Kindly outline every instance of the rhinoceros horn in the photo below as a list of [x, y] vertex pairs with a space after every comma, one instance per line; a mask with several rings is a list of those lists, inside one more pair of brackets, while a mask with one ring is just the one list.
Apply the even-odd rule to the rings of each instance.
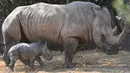
[[120, 34], [115, 37], [116, 41], [115, 39], [115, 44], [119, 45], [122, 41], [128, 34], [129, 33], [129, 29], [125, 26], [123, 30]]
[[113, 35], [115, 35], [117, 34], [117, 26], [115, 26], [115, 29], [114, 27], [112, 31]]
[[47, 45], [47, 40], [45, 43], [46, 47]]

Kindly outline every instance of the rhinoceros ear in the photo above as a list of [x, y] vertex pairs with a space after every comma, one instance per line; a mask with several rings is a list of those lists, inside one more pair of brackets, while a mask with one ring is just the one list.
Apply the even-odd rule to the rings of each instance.
[[47, 45], [47, 40], [45, 43], [46, 47]]
[[116, 35], [117, 33], [117, 25], [112, 31], [113, 35]]

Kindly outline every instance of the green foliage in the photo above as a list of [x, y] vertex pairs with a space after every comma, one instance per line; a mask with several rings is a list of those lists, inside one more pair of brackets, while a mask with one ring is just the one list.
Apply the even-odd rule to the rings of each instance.
[[125, 0], [115, 0], [113, 3], [113, 5], [116, 9], [119, 14], [123, 19], [123, 21], [124, 19], [126, 23], [129, 24], [130, 24], [130, 5], [129, 4], [125, 4], [124, 1]]

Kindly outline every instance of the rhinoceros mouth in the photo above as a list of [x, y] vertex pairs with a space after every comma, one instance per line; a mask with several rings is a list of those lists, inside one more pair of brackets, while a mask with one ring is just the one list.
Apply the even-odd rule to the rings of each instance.
[[118, 51], [113, 51], [115, 52], [111, 51], [106, 51], [105, 53], [108, 55], [114, 55], [118, 54]]
[[118, 45], [116, 45], [108, 44], [108, 42], [104, 42], [104, 46], [103, 44], [102, 49], [107, 55], [113, 55], [118, 54], [119, 48], [118, 50]]
[[113, 55], [118, 54], [119, 49], [116, 47], [112, 47], [109, 49], [105, 50], [105, 53], [108, 55]]

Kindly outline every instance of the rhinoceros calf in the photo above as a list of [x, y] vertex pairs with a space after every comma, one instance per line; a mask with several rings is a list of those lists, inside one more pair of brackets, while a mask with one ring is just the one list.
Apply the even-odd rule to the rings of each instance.
[[31, 68], [32, 70], [33, 68], [35, 59], [36, 60], [37, 60], [41, 66], [42, 67], [43, 67], [43, 63], [40, 57], [41, 56], [42, 56], [47, 60], [51, 60], [53, 56], [46, 45], [45, 45], [40, 41], [37, 43], [29, 43], [31, 44], [24, 43], [20, 43], [13, 46], [12, 46], [8, 52], [8, 54], [10, 58], [11, 62], [10, 61], [9, 67], [11, 70], [12, 72], [13, 70], [13, 68], [15, 63], [19, 58], [25, 65], [29, 65]]

